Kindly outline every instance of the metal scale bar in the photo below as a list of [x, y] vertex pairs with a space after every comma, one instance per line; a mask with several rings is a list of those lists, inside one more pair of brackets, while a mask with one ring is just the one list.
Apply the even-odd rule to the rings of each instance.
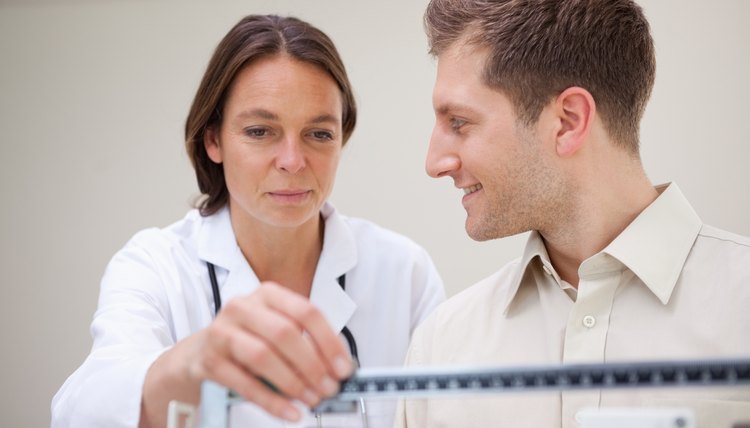
[[397, 397], [422, 398], [469, 393], [500, 393], [539, 390], [569, 390], [666, 387], [750, 385], [750, 359], [726, 360], [668, 361], [591, 364], [567, 364], [552, 366], [497, 368], [477, 368], [459, 369], [447, 367], [439, 368], [404, 368], [360, 370], [351, 378], [342, 383], [339, 394], [322, 402], [316, 409], [319, 413], [335, 412], [348, 407], [347, 403], [363, 398], [380, 398]]
[[[595, 389], [750, 385], [750, 358], [744, 359], [633, 362], [512, 367], [458, 368], [454, 366], [435, 367], [360, 368], [354, 376], [342, 382], [340, 392], [335, 396], [320, 403], [314, 411], [318, 413], [349, 412], [361, 398], [378, 399], [399, 397], [422, 398], [462, 394], [509, 393], [539, 390], [578, 390]], [[201, 412], [201, 428], [226, 428], [227, 412], [230, 404], [242, 401], [241, 397], [212, 382], [204, 382], [202, 389]]]

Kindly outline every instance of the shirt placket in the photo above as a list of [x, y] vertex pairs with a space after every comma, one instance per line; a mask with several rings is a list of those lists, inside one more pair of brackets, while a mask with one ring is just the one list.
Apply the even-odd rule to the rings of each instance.
[[[620, 264], [606, 254], [600, 254], [582, 263], [580, 270], [577, 299], [572, 308], [567, 323], [563, 348], [563, 363], [583, 363], [604, 362], [605, 348], [614, 295], [621, 280]], [[597, 390], [585, 390], [583, 391], [563, 391], [561, 395], [562, 401], [562, 428], [573, 428], [577, 426], [576, 413], [585, 407], [599, 407], [601, 392]]]

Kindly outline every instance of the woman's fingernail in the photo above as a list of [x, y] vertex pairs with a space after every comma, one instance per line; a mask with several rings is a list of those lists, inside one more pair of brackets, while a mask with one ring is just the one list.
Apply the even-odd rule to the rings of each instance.
[[345, 378], [351, 375], [352, 369], [352, 363], [346, 359], [342, 357], [337, 357], [334, 361], [334, 369], [337, 375], [341, 378]]
[[321, 382], [321, 387], [323, 391], [326, 395], [332, 395], [337, 392], [339, 387], [338, 383], [326, 375]]
[[312, 407], [313, 406], [317, 404], [320, 400], [319, 396], [312, 391], [308, 389], [305, 389], [302, 394], [302, 399], [307, 405]]
[[286, 420], [293, 422], [297, 422], [300, 418], [300, 414], [298, 410], [294, 407], [292, 406], [285, 406], [285, 407], [282, 412], [282, 417]]

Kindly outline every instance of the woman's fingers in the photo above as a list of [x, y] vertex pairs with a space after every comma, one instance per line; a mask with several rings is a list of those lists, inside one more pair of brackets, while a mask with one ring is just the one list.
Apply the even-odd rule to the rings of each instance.
[[[351, 359], [341, 340], [338, 339], [338, 332], [333, 332], [329, 324], [320, 311], [316, 308], [306, 299], [274, 283], [268, 282], [263, 284], [261, 289], [266, 292], [262, 295], [268, 306], [297, 322], [301, 329], [306, 332], [321, 358], [326, 364], [329, 372], [337, 379], [343, 379], [349, 376], [353, 369]], [[291, 294], [291, 298], [284, 298], [287, 294]]]
[[[288, 420], [296, 411], [290, 400], [298, 400], [310, 406], [317, 404], [321, 397], [332, 395], [338, 390], [339, 380], [351, 374], [352, 364], [348, 353], [336, 332], [332, 331], [324, 316], [305, 298], [274, 283], [264, 283], [262, 287], [251, 295], [234, 299], [228, 303], [208, 330], [209, 335], [207, 348], [203, 354], [205, 370], [207, 377], [235, 390], [248, 400], [257, 404], [273, 414]], [[260, 380], [267, 380], [277, 391], [271, 389]]]
[[[331, 380], [332, 385], [317, 389], [311, 382], [306, 380], [305, 375], [297, 366], [289, 363], [276, 346], [258, 336], [245, 334], [237, 334], [230, 342], [228, 351], [232, 360], [246, 370], [267, 381], [282, 395], [299, 400], [312, 407], [319, 402], [321, 396], [326, 396], [335, 393], [338, 385]], [[270, 319], [272, 323], [279, 324], [283, 323], [292, 324], [270, 310], [263, 318]], [[323, 362], [317, 362], [319, 372], [323, 372]], [[307, 352], [308, 358], [312, 359], [309, 352]], [[301, 332], [296, 334], [301, 338]], [[305, 366], [313, 365], [310, 363]]]
[[277, 417], [290, 421], [298, 421], [301, 416], [299, 410], [295, 407], [290, 399], [279, 394], [271, 390], [265, 385], [253, 374], [243, 369], [239, 366], [226, 360], [212, 368], [210, 377], [216, 382], [225, 386], [237, 392], [247, 400], [261, 407], [269, 413]]

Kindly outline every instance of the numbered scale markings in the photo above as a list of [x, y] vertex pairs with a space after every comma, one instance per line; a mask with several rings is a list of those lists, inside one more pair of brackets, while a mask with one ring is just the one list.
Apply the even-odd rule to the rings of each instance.
[[[356, 407], [356, 403], [364, 399], [392, 398], [396, 397], [425, 398], [470, 393], [508, 393], [541, 390], [569, 390], [631, 388], [708, 386], [750, 386], [750, 358], [726, 360], [670, 361], [590, 364], [570, 364], [530, 367], [457, 368], [453, 367], [392, 368], [384, 369], [367, 368], [358, 370], [354, 376], [342, 383], [339, 394], [321, 403], [314, 411], [318, 413], [352, 412]], [[244, 401], [237, 394], [213, 382], [207, 381], [202, 383], [201, 400], [201, 428], [225, 428], [227, 424], [227, 409], [234, 403]]]
[[454, 395], [462, 393], [497, 393], [533, 390], [565, 390], [701, 386], [736, 385], [750, 385], [750, 359], [729, 360], [675, 361], [591, 364], [570, 364], [554, 366], [470, 369], [442, 368], [419, 368], [361, 369], [351, 378], [343, 382], [338, 395], [321, 403], [316, 410], [320, 412], [335, 412], [341, 403], [355, 401], [361, 398], [377, 398], [400, 397], [425, 398], [442, 395]]

